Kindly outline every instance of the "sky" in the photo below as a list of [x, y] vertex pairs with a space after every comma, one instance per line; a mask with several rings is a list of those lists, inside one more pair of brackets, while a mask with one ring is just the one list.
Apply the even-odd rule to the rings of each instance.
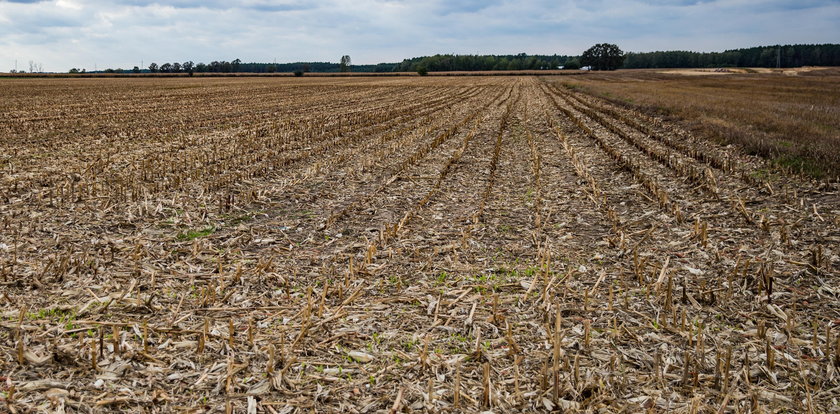
[[88, 69], [147, 67], [151, 63], [240, 59], [244, 62], [338, 61], [342, 55], [350, 55], [354, 64], [398, 62], [405, 58], [443, 53], [466, 54], [553, 54], [578, 55], [595, 43], [616, 43], [625, 51], [683, 50], [712, 51], [773, 44], [840, 42], [840, 0], [519, 0], [204, 0], [0, 0], [0, 72], [16, 68], [29, 71], [30, 61], [40, 65], [44, 71], [66, 71], [74, 67]]

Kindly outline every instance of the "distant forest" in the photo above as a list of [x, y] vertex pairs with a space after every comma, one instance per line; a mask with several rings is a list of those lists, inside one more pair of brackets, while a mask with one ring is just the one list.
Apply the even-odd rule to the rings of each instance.
[[[293, 63], [243, 63], [239, 65], [239, 72], [258, 73], [283, 72], [312, 72], [323, 73], [340, 72], [341, 68], [339, 63], [323, 62], [297, 62]], [[397, 63], [382, 63], [378, 64], [358, 65], [351, 65], [352, 72], [370, 73], [371, 72], [392, 72]]]
[[[199, 63], [194, 66], [194, 72], [201, 73], [228, 73], [232, 72], [241, 73], [249, 73], [300, 72], [305, 73], [309, 72], [328, 73], [341, 71], [341, 63], [321, 62], [268, 63], [242, 63], [237, 59], [231, 62], [223, 61], [215, 61], [208, 64]], [[373, 65], [352, 65], [351, 70], [354, 72], [392, 72], [396, 64], [382, 63]], [[168, 70], [157, 69], [161, 72], [187, 72], [185, 63], [176, 70], [174, 65], [170, 65]]]
[[[775, 67], [824, 66], [840, 66], [840, 44], [799, 44], [801, 45], [766, 46], [729, 50], [722, 52], [662, 51], [640, 53], [630, 52], [625, 54], [622, 68], [630, 69], [645, 68]], [[550, 55], [530, 55], [521, 53], [513, 55], [456, 55], [450, 54], [418, 57], [406, 59], [399, 63], [385, 63], [351, 66], [344, 68], [356, 73], [409, 72], [541, 70], [566, 69], [578, 69], [580, 65], [580, 56]], [[317, 73], [342, 72], [341, 63], [321, 62], [270, 63], [246, 63], [236, 59], [232, 61], [214, 61], [207, 64], [194, 62], [151, 64], [148, 68], [118, 69], [109, 69], [99, 72], [118, 73], [193, 73], [256, 73], [295, 72], [300, 75], [310, 72]], [[73, 68], [69, 73], [84, 73], [84, 70]]]
[[513, 55], [438, 55], [406, 59], [394, 66], [394, 71], [403, 72], [414, 72], [423, 68], [430, 72], [435, 71], [482, 71], [505, 70], [540, 70], [557, 69], [573, 58], [569, 56], [553, 55], [528, 55], [524, 53]]
[[840, 66], [840, 44], [800, 44], [802, 45], [766, 46], [706, 53], [685, 51], [663, 51], [640, 53], [629, 53], [625, 54], [624, 68], [674, 68], [745, 67], [765, 67], [774, 68], [778, 65], [783, 68], [806, 66]]
[[[438, 55], [412, 58], [404, 60], [400, 63], [381, 63], [373, 65], [352, 65], [349, 70], [360, 73], [381, 72], [415, 72], [424, 67], [428, 71], [481, 71], [504, 70], [542, 70], [555, 69], [571, 61], [573, 57], [556, 55], [528, 55], [524, 53], [513, 55]], [[194, 71], [199, 73], [208, 72], [231, 72], [262, 73], [285, 72], [322, 73], [341, 72], [340, 63], [320, 62], [272, 63], [242, 63], [235, 62], [212, 62], [206, 65], [201, 63], [195, 65]], [[162, 72], [175, 70], [171, 64], [166, 70], [157, 70]], [[176, 71], [183, 71], [183, 65]]]

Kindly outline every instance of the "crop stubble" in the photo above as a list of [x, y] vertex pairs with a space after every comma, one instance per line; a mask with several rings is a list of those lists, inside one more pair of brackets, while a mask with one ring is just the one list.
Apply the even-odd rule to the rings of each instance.
[[694, 138], [675, 126], [574, 91], [543, 77], [388, 79], [124, 79], [3, 81], [8, 97], [0, 113], [3, 140], [0, 249], [2, 398], [7, 410], [238, 411], [278, 412], [511, 411], [569, 410], [727, 412], [754, 410], [827, 412], [837, 407], [840, 357], [837, 188], [792, 177], [755, 175], [761, 161]]

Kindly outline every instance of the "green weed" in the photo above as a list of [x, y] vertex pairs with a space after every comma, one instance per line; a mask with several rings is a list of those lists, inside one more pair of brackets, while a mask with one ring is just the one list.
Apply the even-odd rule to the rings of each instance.
[[200, 230], [189, 230], [185, 232], [179, 233], [176, 237], [177, 240], [182, 241], [188, 241], [193, 240], [197, 238], [204, 237], [214, 233], [216, 230], [215, 226], [210, 226]]

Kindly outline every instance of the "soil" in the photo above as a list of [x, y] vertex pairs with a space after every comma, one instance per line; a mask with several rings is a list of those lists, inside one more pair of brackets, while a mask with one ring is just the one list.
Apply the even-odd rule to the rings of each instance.
[[696, 138], [675, 125], [566, 88], [548, 77], [466, 77], [462, 78], [316, 79], [10, 80], [0, 120], [3, 129], [0, 192], [0, 304], [0, 407], [11, 412], [358, 412], [837, 412], [840, 395], [840, 192], [836, 185], [776, 173], [761, 160]]

